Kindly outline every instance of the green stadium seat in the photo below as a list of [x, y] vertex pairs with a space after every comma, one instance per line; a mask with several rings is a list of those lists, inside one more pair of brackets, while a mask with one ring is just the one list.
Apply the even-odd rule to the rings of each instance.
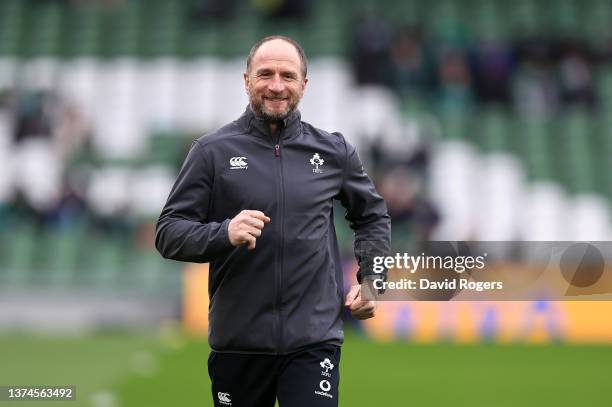
[[56, 56], [61, 53], [61, 43], [63, 12], [64, 12], [63, 6], [57, 2], [43, 2], [37, 6], [29, 9], [28, 14], [27, 32], [25, 34], [25, 45], [24, 52], [27, 57]]
[[460, 4], [452, 0], [439, 0], [431, 4], [427, 14], [427, 28], [433, 38], [459, 46], [467, 45], [468, 38], [465, 23], [461, 15], [461, 9]]
[[452, 111], [440, 117], [443, 137], [450, 140], [459, 140], [470, 141], [471, 131], [471, 118], [468, 118], [466, 114], [459, 112]]
[[385, 5], [384, 10], [385, 17], [396, 27], [405, 26], [419, 26], [422, 22], [423, 10], [425, 6], [422, 1], [416, 0], [407, 0], [405, 1], [392, 1]]
[[597, 87], [602, 100], [602, 106], [606, 112], [612, 112], [612, 68], [606, 66], [601, 68], [597, 73]]
[[87, 233], [85, 223], [78, 223], [57, 232], [47, 241], [46, 249], [47, 253], [46, 260], [46, 268], [49, 272], [49, 280], [51, 284], [63, 287], [73, 284], [79, 269], [79, 260], [83, 246], [83, 242], [87, 239]]
[[142, 19], [142, 0], [133, 0], [126, 2], [124, 6], [104, 15], [104, 20], [103, 29], [105, 33], [105, 41], [103, 55], [110, 58], [125, 57], [135, 57], [143, 54], [139, 41], [141, 33]]
[[109, 288], [116, 287], [120, 281], [120, 276], [125, 270], [125, 263], [127, 252], [130, 246], [122, 239], [113, 239], [109, 236], [90, 236], [84, 248], [86, 251], [86, 257], [81, 259], [82, 268], [78, 271], [84, 274], [78, 280], [87, 286], [92, 286], [98, 288]]
[[531, 119], [520, 121], [516, 127], [518, 135], [521, 141], [519, 156], [523, 156], [529, 177], [533, 180], [545, 180], [550, 181], [554, 180], [555, 171], [554, 164], [555, 160], [554, 153], [551, 148], [552, 144], [550, 139], [551, 135], [550, 123], [544, 120]]
[[507, 115], [502, 110], [493, 108], [487, 109], [480, 113], [474, 127], [479, 146], [486, 152], [500, 152], [509, 150], [509, 139], [510, 137], [508, 133], [510, 124]]
[[25, 2], [18, 0], [4, 0], [0, 2], [0, 56], [18, 56], [21, 52], [20, 42], [22, 30], [24, 30], [25, 18]]
[[64, 54], [68, 57], [92, 57], [100, 54], [102, 50], [102, 36], [103, 38], [102, 26], [103, 21], [100, 9], [91, 5], [84, 5], [79, 7], [72, 7], [67, 11], [64, 32]]
[[541, 30], [545, 23], [541, 17], [546, 13], [541, 11], [537, 0], [517, 0], [512, 2], [504, 2], [502, 14], [509, 21], [511, 32], [518, 37], [529, 37]]
[[142, 26], [140, 38], [143, 55], [147, 57], [154, 57], [171, 56], [175, 55], [179, 52], [182, 30], [183, 21], [185, 14], [185, 2], [174, 0], [165, 1], [155, 0], [147, 3], [147, 7], [143, 11], [142, 22]]
[[597, 190], [605, 196], [612, 202], [612, 120], [608, 117], [602, 117], [597, 122], [591, 146], [592, 161], [594, 165], [594, 176], [597, 186]]
[[579, 29], [584, 32], [586, 38], [598, 48], [605, 45], [612, 35], [612, 27], [610, 23], [612, 20], [612, 3], [607, 0], [592, 0], [588, 2], [588, 7], [581, 7], [578, 14], [581, 19], [579, 26]]
[[160, 164], [174, 167], [184, 159], [192, 141], [190, 137], [181, 133], [154, 133], [149, 139], [148, 151], [144, 160], [146, 164]]
[[499, 4], [494, 1], [488, 0], [477, 0], [472, 2], [465, 16], [465, 20], [470, 22], [469, 26], [472, 35], [477, 39], [500, 39], [509, 38], [510, 32], [506, 19], [501, 17], [502, 12], [499, 7]]
[[206, 23], [205, 25], [197, 25], [185, 30], [182, 40], [180, 55], [186, 58], [193, 58], [203, 55], [216, 56], [220, 47], [221, 39], [218, 28], [219, 24], [211, 21]]
[[553, 7], [546, 7], [546, 5], [541, 5], [545, 11], [542, 16], [546, 18], [546, 25], [550, 32], [559, 35], [564, 35], [570, 33], [574, 35], [580, 32], [579, 12], [578, 8], [579, 6], [575, 0], [556, 0]]
[[592, 168], [593, 162], [589, 144], [592, 140], [590, 124], [590, 118], [580, 112], [573, 112], [568, 114], [560, 121], [558, 134], [559, 138], [555, 144], [558, 148], [557, 157], [564, 157], [561, 160], [557, 159], [558, 169], [561, 175], [561, 179], [570, 192], [575, 193], [593, 192], [595, 188]]
[[7, 231], [9, 234], [6, 238], [6, 269], [4, 279], [8, 286], [19, 286], [27, 283], [32, 270], [32, 261], [37, 249], [36, 245], [37, 237], [37, 228], [32, 222], [22, 221], [17, 222]]
[[134, 248], [130, 251], [130, 255], [127, 264], [126, 272], [119, 276], [123, 286], [130, 286], [137, 290], [152, 293], [163, 291], [167, 279], [165, 275], [173, 274], [177, 274], [176, 265], [181, 263], [168, 264], [172, 263], [162, 258], [157, 251], [153, 249], [139, 248]]

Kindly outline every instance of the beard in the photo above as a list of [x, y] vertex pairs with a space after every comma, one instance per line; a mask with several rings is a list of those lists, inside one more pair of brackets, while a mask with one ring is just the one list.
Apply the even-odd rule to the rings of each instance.
[[250, 106], [256, 115], [267, 121], [281, 121], [288, 117], [297, 108], [300, 98], [290, 93], [287, 103], [287, 107], [280, 111], [271, 111], [266, 108], [263, 95], [255, 95], [253, 91], [250, 89], [248, 93]]

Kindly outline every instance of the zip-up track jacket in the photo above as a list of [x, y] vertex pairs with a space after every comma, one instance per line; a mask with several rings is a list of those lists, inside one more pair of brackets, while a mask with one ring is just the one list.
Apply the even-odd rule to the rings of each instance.
[[[356, 151], [339, 133], [328, 133], [301, 121], [298, 110], [283, 121], [276, 136], [271, 135], [267, 125], [247, 107], [246, 112], [237, 120], [208, 135], [202, 136], [193, 143], [158, 221], [156, 232], [156, 247], [165, 258], [200, 263], [209, 262], [209, 342], [212, 349], [221, 352], [284, 354], [318, 343], [342, 344], [343, 277], [332, 214], [333, 199], [339, 199], [346, 210], [346, 218], [355, 233], [355, 248], [360, 242], [373, 241], [389, 246], [390, 220], [384, 200], [378, 195], [364, 170]], [[272, 219], [265, 225], [254, 250], [249, 251], [246, 246], [232, 247], [228, 237], [228, 222], [243, 209], [260, 210]], [[362, 265], [367, 254], [356, 249], [357, 259]]]

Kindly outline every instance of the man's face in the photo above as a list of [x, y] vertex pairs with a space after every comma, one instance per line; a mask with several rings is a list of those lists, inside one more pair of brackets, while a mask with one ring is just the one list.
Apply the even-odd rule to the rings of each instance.
[[253, 57], [251, 63], [250, 71], [244, 74], [245, 85], [251, 107], [256, 115], [266, 120], [278, 121], [284, 119], [295, 110], [303, 94], [307, 81], [301, 74], [301, 61], [298, 53], [293, 45], [282, 40], [272, 40], [262, 44]]

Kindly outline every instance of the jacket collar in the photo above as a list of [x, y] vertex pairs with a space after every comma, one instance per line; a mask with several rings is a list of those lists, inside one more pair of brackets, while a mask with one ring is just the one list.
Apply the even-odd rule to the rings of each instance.
[[[256, 133], [268, 137], [272, 137], [268, 124], [265, 120], [256, 116], [248, 104], [245, 111], [238, 120], [241, 125], [250, 133]], [[286, 139], [290, 138], [298, 133], [301, 127], [301, 115], [300, 111], [296, 109], [280, 123], [280, 128], [283, 132], [283, 138]]]

